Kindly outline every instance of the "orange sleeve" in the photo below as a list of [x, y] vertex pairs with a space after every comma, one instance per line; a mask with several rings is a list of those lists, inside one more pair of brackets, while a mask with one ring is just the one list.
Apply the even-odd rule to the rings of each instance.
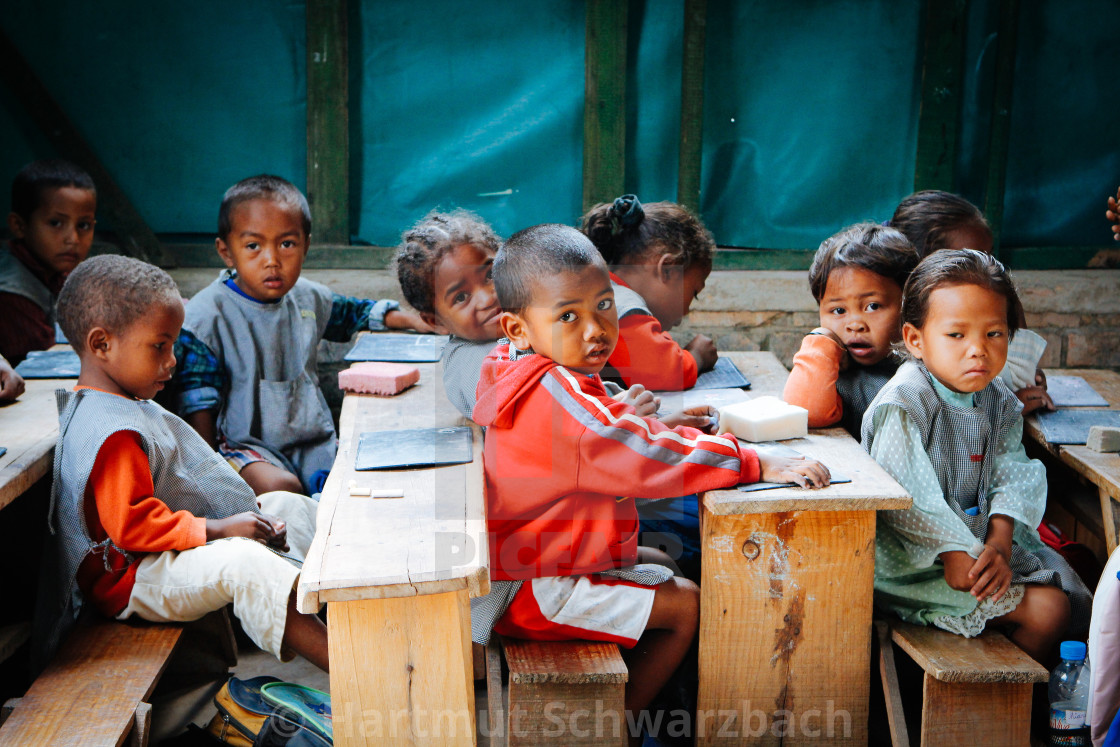
[[639, 383], [652, 391], [678, 391], [694, 387], [698, 374], [698, 366], [692, 354], [680, 347], [653, 316], [642, 314], [631, 314], [619, 320], [619, 337], [617, 346], [610, 359], [610, 364], [618, 373], [627, 386]]
[[793, 366], [784, 388], [783, 399], [788, 403], [808, 409], [808, 427], [815, 428], [830, 426], [839, 422], [843, 414], [843, 404], [836, 386], [845, 349], [830, 338], [819, 334], [809, 334], [804, 338], [800, 351], [793, 357]]
[[115, 544], [123, 550], [135, 552], [153, 552], [188, 549], [206, 543], [206, 519], [186, 511], [172, 512], [167, 505], [155, 497], [149, 462], [138, 434], [132, 431], [118, 431], [110, 436], [101, 446], [90, 475], [87, 491], [92, 493], [102, 527]]

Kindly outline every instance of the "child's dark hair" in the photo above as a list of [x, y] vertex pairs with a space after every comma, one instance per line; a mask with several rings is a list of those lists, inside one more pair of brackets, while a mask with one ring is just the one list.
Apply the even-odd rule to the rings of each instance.
[[937, 190], [923, 190], [910, 195], [900, 202], [889, 224], [906, 235], [921, 258], [947, 246], [949, 235], [962, 228], [975, 227], [991, 237], [991, 230], [981, 211], [973, 204], [959, 195]]
[[1006, 300], [1009, 340], [1019, 328], [1019, 320], [1022, 315], [1022, 306], [1014, 285], [1004, 265], [992, 256], [977, 250], [960, 249], [938, 251], [923, 259], [911, 275], [904, 289], [901, 315], [902, 321], [920, 329], [924, 326], [928, 314], [930, 294], [940, 288], [967, 285], [976, 285], [1002, 295]]
[[716, 245], [712, 235], [696, 216], [679, 204], [668, 202], [658, 202], [642, 205], [635, 195], [623, 195], [611, 203], [601, 203], [591, 208], [582, 218], [581, 229], [597, 248], [609, 265], [639, 264], [656, 255], [668, 255], [672, 263], [686, 270], [695, 265], [710, 269]]
[[87, 190], [96, 194], [96, 188], [92, 179], [88, 173], [74, 163], [61, 159], [49, 159], [36, 161], [26, 164], [14, 177], [11, 188], [11, 210], [25, 220], [29, 220], [32, 213], [41, 206], [48, 191], [68, 187]]
[[89, 329], [100, 326], [113, 333], [119, 333], [144, 316], [156, 303], [181, 304], [181, 297], [174, 281], [164, 270], [143, 261], [118, 255], [99, 255], [80, 263], [69, 275], [60, 293], [57, 306], [59, 324], [76, 352], [82, 352]]
[[603, 258], [586, 236], [572, 227], [559, 224], [542, 224], [518, 231], [506, 241], [494, 259], [493, 276], [496, 295], [503, 310], [520, 314], [531, 304], [536, 279], [596, 265], [605, 267]]
[[918, 263], [919, 258], [912, 245], [902, 233], [892, 228], [873, 223], [861, 223], [846, 228], [822, 242], [815, 255], [809, 271], [809, 284], [814, 297], [820, 303], [824, 295], [829, 277], [833, 271], [846, 267], [863, 269], [892, 280], [901, 288], [905, 286], [907, 279]]
[[301, 191], [290, 182], [280, 177], [272, 175], [259, 175], [239, 181], [225, 192], [219, 211], [218, 222], [218, 236], [226, 241], [232, 228], [231, 214], [238, 205], [253, 200], [265, 200], [273, 202], [293, 211], [299, 211], [305, 238], [310, 236], [311, 228], [311, 214], [307, 200]]
[[460, 246], [471, 245], [495, 254], [500, 248], [501, 240], [489, 225], [474, 213], [459, 208], [450, 212], [432, 211], [402, 235], [396, 258], [398, 280], [405, 299], [418, 312], [434, 313], [434, 282], [435, 270], [445, 255]]

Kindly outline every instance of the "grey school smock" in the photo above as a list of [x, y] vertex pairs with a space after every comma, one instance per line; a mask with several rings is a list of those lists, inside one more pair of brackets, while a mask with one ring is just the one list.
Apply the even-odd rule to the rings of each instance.
[[84, 512], [86, 485], [100, 448], [112, 434], [122, 431], [137, 432], [149, 462], [156, 496], [173, 511], [185, 510], [199, 517], [219, 519], [247, 511], [259, 512], [254, 492], [190, 425], [151, 400], [139, 401], [91, 389], [72, 391], [56, 390], [60, 429], [54, 459], [52, 494], [48, 520], [51, 531], [46, 541], [34, 624], [34, 651], [37, 662], [44, 665], [77, 619], [82, 607], [82, 597], [75, 578], [80, 564], [88, 553], [112, 542], [94, 543], [89, 535]]
[[1045, 469], [1039, 461], [1028, 459], [1022, 445], [1021, 404], [999, 378], [974, 395], [953, 392], [934, 379], [921, 362], [908, 361], [878, 394], [863, 417], [862, 446], [914, 497], [911, 509], [877, 513], [875, 585], [876, 605], [893, 611], [909, 623], [932, 624], [941, 614], [964, 618], [978, 606], [970, 593], [953, 589], [946, 583], [939, 553], [960, 550], [976, 557], [977, 543], [985, 540], [990, 514], [1004, 514], [1014, 520], [1011, 568], [1015, 584], [1037, 583], [1057, 586], [1065, 591], [1071, 603], [1071, 635], [1087, 627], [1092, 595], [1064, 558], [1039, 540], [1037, 527], [1044, 513], [1047, 487]]
[[331, 469], [338, 444], [330, 411], [317, 379], [317, 348], [330, 318], [333, 294], [327, 287], [301, 277], [280, 301], [265, 304], [245, 297], [224, 284], [233, 275], [228, 269], [187, 303], [183, 328], [207, 346], [221, 362], [227, 376], [228, 390], [221, 393], [223, 403], [217, 418], [218, 430], [232, 448], [249, 447], [259, 452], [274, 464], [296, 474], [306, 488], [315, 471]]

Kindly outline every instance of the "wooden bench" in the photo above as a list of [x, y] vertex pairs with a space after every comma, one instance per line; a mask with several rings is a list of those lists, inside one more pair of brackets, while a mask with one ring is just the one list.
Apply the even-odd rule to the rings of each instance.
[[[496, 635], [487, 648], [487, 682], [491, 745], [508, 745], [512, 747], [530, 747], [550, 741], [567, 745], [626, 745], [628, 735], [623, 692], [629, 675], [616, 644], [585, 641], [546, 642], [505, 639], [499, 642]], [[509, 671], [508, 701], [503, 697], [500, 647], [504, 649]]]
[[23, 745], [122, 745], [127, 737], [133, 747], [147, 746], [151, 721], [150, 696], [186, 631], [217, 647], [219, 657], [226, 667], [236, 664], [236, 645], [227, 609], [222, 609], [190, 624], [127, 622], [99, 619], [77, 625], [51, 661], [23, 696], [6, 702], [0, 728], [0, 747]]
[[981, 744], [992, 747], [1029, 744], [1033, 684], [1048, 680], [1048, 671], [997, 631], [989, 630], [970, 640], [933, 627], [911, 625], [898, 621], [877, 621], [876, 626], [880, 647], [880, 665], [893, 745], [909, 745], [894, 663], [892, 641], [910, 656], [924, 671], [920, 743], [924, 747], [940, 745]]

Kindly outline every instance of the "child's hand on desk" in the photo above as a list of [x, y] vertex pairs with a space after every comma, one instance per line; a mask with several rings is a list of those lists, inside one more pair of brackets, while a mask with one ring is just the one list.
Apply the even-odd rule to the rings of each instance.
[[634, 407], [638, 416], [645, 417], [651, 417], [655, 415], [660, 405], [660, 399], [640, 384], [635, 384], [628, 389], [616, 396], [616, 400]]
[[718, 422], [717, 417], [718, 413], [715, 408], [707, 405], [701, 405], [671, 414], [661, 419], [662, 423], [671, 428], [683, 425], [711, 433]]
[[828, 486], [830, 482], [830, 474], [828, 469], [821, 463], [803, 456], [795, 457], [774, 456], [759, 450], [758, 455], [760, 466], [760, 481], [775, 483], [794, 483], [804, 488], [819, 488]]
[[[231, 537], [244, 537], [287, 551], [286, 536], [286, 528], [283, 522], [278, 519], [246, 511], [224, 519], [206, 519], [206, 537], [208, 541]], [[279, 534], [276, 528], [279, 524]]]
[[0, 403], [13, 401], [21, 395], [25, 389], [25, 384], [23, 378], [18, 374], [14, 370], [2, 356], [0, 356]]
[[1045, 373], [1040, 369], [1036, 369], [1035, 380], [1035, 386], [1024, 388], [1015, 392], [1016, 397], [1024, 404], [1022, 414], [1025, 415], [1035, 410], [1044, 408], [1048, 410], [1053, 411], [1057, 409], [1048, 393]]
[[718, 358], [718, 353], [715, 345], [711, 338], [702, 334], [697, 334], [692, 339], [684, 348], [687, 351], [692, 354], [695, 359], [700, 372], [705, 372], [712, 369], [715, 365]]

